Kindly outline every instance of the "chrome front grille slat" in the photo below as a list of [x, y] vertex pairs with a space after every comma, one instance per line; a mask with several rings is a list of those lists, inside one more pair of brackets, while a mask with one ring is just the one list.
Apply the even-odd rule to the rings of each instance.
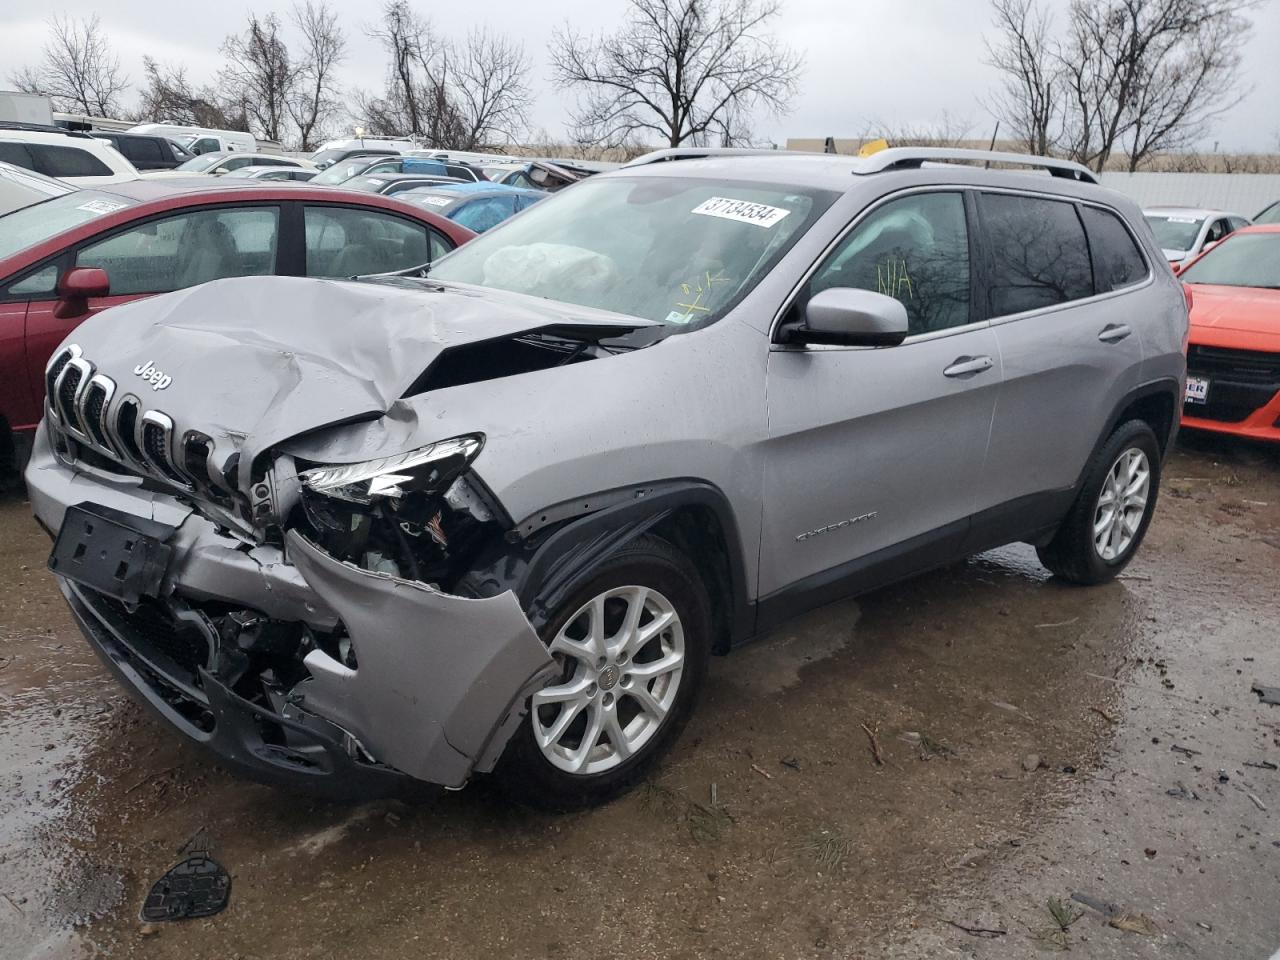
[[144, 412], [138, 422], [136, 436], [136, 443], [147, 464], [164, 479], [188, 489], [192, 486], [190, 481], [174, 462], [172, 440], [174, 427], [172, 419], [159, 411], [149, 410]]
[[79, 408], [94, 370], [92, 365], [77, 355], [68, 360], [57, 378], [55, 392], [49, 399], [50, 405], [56, 409], [63, 425], [76, 439], [83, 441], [89, 440], [79, 416]]
[[97, 374], [90, 378], [78, 407], [79, 418], [91, 443], [101, 451], [113, 456], [118, 456], [109, 438], [107, 414], [117, 386], [112, 379], [101, 374]]

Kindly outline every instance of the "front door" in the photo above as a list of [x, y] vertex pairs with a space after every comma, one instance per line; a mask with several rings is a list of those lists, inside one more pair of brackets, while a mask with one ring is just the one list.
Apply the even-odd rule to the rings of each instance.
[[856, 287], [893, 295], [906, 305], [911, 329], [902, 345], [878, 348], [773, 346], [766, 373], [769, 419], [759, 590], [765, 627], [792, 608], [813, 605], [950, 557], [963, 541], [984, 462], [1002, 370], [994, 333], [974, 307], [968, 220], [963, 193], [955, 190], [912, 193], [883, 204], [862, 219], [811, 277], [794, 309], [800, 309], [809, 296], [829, 287]]

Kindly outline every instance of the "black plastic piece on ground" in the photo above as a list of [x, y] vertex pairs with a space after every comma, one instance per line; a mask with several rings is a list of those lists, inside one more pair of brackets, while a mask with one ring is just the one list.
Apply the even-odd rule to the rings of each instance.
[[141, 910], [142, 921], [157, 922], [208, 917], [221, 912], [228, 904], [231, 887], [231, 878], [223, 867], [209, 856], [192, 856], [174, 866], [154, 884]]

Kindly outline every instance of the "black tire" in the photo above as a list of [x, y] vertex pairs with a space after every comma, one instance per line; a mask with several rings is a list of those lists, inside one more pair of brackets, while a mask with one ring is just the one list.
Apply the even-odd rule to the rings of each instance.
[[[1054, 537], [1047, 545], [1036, 548], [1042, 564], [1058, 577], [1075, 584], [1090, 585], [1107, 582], [1119, 574], [1135, 555], [1145, 535], [1155, 509], [1158, 496], [1161, 467], [1161, 452], [1155, 433], [1145, 421], [1131, 420], [1119, 425], [1090, 461], [1081, 490]], [[1099, 498], [1110, 471], [1124, 453], [1135, 448], [1146, 456], [1150, 474], [1144, 514], [1129, 544], [1112, 559], [1105, 559], [1094, 545], [1094, 526]]]
[[672, 704], [653, 735], [628, 758], [613, 768], [596, 774], [573, 774], [556, 767], [545, 755], [535, 739], [533, 719], [528, 710], [494, 771], [502, 790], [519, 803], [554, 812], [565, 812], [601, 804], [619, 796], [642, 780], [679, 735], [692, 712], [706, 674], [712, 643], [709, 603], [701, 577], [689, 559], [662, 539], [644, 535], [583, 575], [567, 590], [567, 598], [549, 619], [541, 637], [548, 645], [584, 605], [603, 592], [625, 586], [643, 586], [659, 592], [675, 609], [683, 629], [685, 661]]

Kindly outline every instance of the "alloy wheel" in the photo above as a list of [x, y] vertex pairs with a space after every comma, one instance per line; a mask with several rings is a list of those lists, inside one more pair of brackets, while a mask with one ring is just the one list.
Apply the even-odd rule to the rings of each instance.
[[559, 681], [533, 694], [530, 713], [535, 742], [548, 761], [567, 773], [592, 776], [615, 768], [642, 749], [660, 728], [675, 703], [685, 664], [685, 638], [679, 614], [668, 598], [652, 588], [632, 585], [605, 590], [581, 606], [560, 629], [548, 650], [564, 670]]
[[1150, 463], [1145, 452], [1136, 448], [1130, 448], [1122, 452], [1106, 475], [1095, 508], [1093, 528], [1094, 548], [1103, 560], [1110, 562], [1122, 557], [1134, 541], [1147, 509], [1151, 477]]

